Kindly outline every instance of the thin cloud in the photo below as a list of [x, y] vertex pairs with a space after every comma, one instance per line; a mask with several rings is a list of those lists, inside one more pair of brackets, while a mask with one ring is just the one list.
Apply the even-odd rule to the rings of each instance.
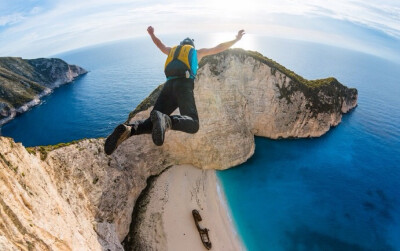
[[[391, 36], [398, 38], [400, 38], [400, 15], [398, 14], [400, 10], [400, 3], [388, 1], [365, 1], [355, 0], [351, 1], [339, 0], [334, 1], [326, 1], [321, 3], [320, 1], [313, 1], [308, 5], [312, 7], [307, 9], [309, 10], [304, 12], [305, 15], [324, 16], [340, 20], [345, 20], [379, 30]], [[325, 11], [321, 11], [322, 8]]]
[[0, 19], [0, 26], [3, 26], [12, 25], [22, 21], [24, 18], [23, 14], [21, 13], [15, 13], [5, 16], [1, 16]]

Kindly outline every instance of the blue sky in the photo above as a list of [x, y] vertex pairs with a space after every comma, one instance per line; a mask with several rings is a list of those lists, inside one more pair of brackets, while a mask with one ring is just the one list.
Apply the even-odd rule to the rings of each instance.
[[148, 25], [153, 25], [158, 35], [181, 33], [182, 32], [224, 34], [218, 37], [223, 40], [233, 38], [238, 29], [245, 29], [248, 35], [237, 45], [251, 49], [251, 40], [260, 35], [310, 41], [357, 50], [377, 55], [400, 62], [400, 0], [338, 0], [334, 1], [314, 0], [299, 1], [293, 0], [247, 0], [243, 1], [225, 0], [193, 0], [189, 1], [133, 0], [71, 0], [67, 1], [55, 0], [0, 0], [0, 56], [19, 56], [27, 58], [44, 57], [68, 50], [105, 42], [136, 37], [147, 36], [146, 29]]

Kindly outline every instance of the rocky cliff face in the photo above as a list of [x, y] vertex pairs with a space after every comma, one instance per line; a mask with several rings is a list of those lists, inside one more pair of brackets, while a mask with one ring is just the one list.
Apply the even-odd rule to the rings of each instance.
[[77, 66], [68, 64], [62, 60], [54, 58], [48, 59], [43, 58], [28, 60], [20, 58], [8, 57], [2, 57], [0, 60], [0, 125], [6, 123], [18, 114], [26, 111], [31, 107], [40, 103], [40, 98], [50, 93], [51, 90], [63, 84], [71, 82], [78, 76], [86, 73], [87, 71]]
[[[188, 164], [205, 169], [225, 169], [245, 162], [254, 152], [254, 135], [276, 138], [320, 136], [339, 123], [343, 113], [356, 106], [357, 90], [345, 87], [333, 78], [314, 81], [306, 81], [283, 67], [257, 54], [240, 50], [231, 50], [204, 60], [195, 84], [195, 97], [200, 119], [200, 131], [193, 135], [172, 131], [167, 132], [165, 144], [161, 147], [154, 146], [149, 135], [141, 135], [130, 138], [123, 143], [112, 156], [106, 156], [103, 151], [104, 139], [90, 139], [67, 145], [31, 148], [29, 152], [21, 145], [15, 143], [10, 139], [0, 137], [0, 233], [0, 249], [45, 250], [122, 250], [121, 243], [128, 234], [134, 206], [140, 194], [147, 185], [147, 179], [174, 165]], [[158, 88], [130, 116], [129, 120], [147, 117], [157, 94]]]
[[[333, 78], [310, 81], [306, 80], [273, 61], [257, 53], [236, 49], [203, 59], [201, 69], [199, 70], [194, 92], [200, 121], [200, 131], [194, 135], [177, 132], [167, 132], [167, 141], [163, 148], [170, 154], [169, 158], [181, 163], [190, 164], [206, 169], [223, 169], [240, 164], [252, 155], [254, 150], [254, 135], [272, 138], [309, 137], [318, 137], [327, 132], [331, 126], [336, 126], [341, 120], [342, 114], [356, 106], [357, 98], [357, 90], [345, 87]], [[130, 116], [128, 122], [141, 118], [147, 117], [161, 88], [157, 88]]]

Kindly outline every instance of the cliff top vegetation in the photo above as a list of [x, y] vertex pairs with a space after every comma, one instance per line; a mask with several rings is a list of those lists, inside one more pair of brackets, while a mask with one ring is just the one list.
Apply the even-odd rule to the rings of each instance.
[[289, 77], [293, 81], [302, 84], [308, 87], [314, 88], [319, 87], [323, 85], [328, 85], [334, 83], [339, 83], [335, 78], [331, 77], [323, 79], [312, 80], [308, 80], [299, 75], [283, 66], [275, 61], [265, 56], [258, 52], [254, 51], [246, 50], [238, 48], [230, 49], [219, 54], [205, 57], [201, 60], [199, 64], [199, 68], [200, 68], [208, 63], [212, 64], [216, 64], [217, 62], [216, 56], [219, 55], [225, 56], [230, 55], [241, 57], [245, 56], [249, 56], [260, 62], [261, 62], [267, 65], [271, 68], [273, 74], [277, 70], [282, 73]]

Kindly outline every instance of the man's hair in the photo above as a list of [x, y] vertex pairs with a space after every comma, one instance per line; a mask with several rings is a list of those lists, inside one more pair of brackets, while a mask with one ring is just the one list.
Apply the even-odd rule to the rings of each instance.
[[190, 45], [194, 47], [195, 47], [194, 43], [194, 39], [192, 39], [188, 37], [186, 38], [180, 42], [180, 45]]

